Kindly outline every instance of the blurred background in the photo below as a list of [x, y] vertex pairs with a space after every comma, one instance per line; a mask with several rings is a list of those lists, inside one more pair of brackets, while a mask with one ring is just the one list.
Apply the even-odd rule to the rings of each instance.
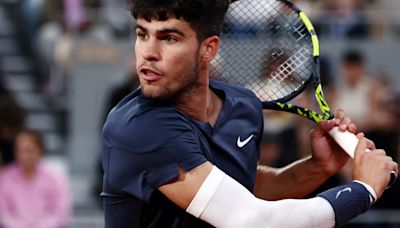
[[[9, 166], [30, 166], [44, 163], [51, 171], [42, 175], [44, 180], [51, 178], [52, 186], [44, 186], [47, 190], [46, 199], [53, 197], [52, 206], [60, 211], [48, 224], [77, 228], [103, 227], [103, 217], [99, 195], [101, 190], [100, 139], [102, 125], [109, 110], [123, 97], [138, 86], [133, 51], [135, 38], [133, 32], [134, 21], [127, 9], [126, 0], [0, 0], [0, 165], [5, 171], [0, 172], [13, 174]], [[325, 94], [333, 108], [343, 108], [352, 119], [379, 147], [385, 149], [397, 162], [400, 150], [400, 52], [400, 2], [396, 0], [294, 0], [313, 22], [319, 35], [322, 49], [321, 72]], [[307, 155], [310, 151], [308, 133], [313, 126], [311, 122], [290, 114], [265, 112], [266, 122], [261, 159], [262, 164], [280, 167]], [[368, 213], [355, 219], [348, 227], [400, 227], [400, 185], [398, 181]], [[330, 179], [320, 190], [348, 181], [351, 177], [351, 164], [348, 164], [341, 172]], [[36, 150], [41, 151], [35, 159], [42, 162], [27, 165], [21, 153]], [[43, 137], [43, 148], [35, 136], [22, 137], [20, 131], [26, 128], [33, 129]], [[311, 107], [313, 99], [306, 94], [295, 101]], [[0, 213], [6, 213], [5, 199], [0, 197]], [[13, 186], [22, 191], [10, 191], [9, 198], [14, 194], [22, 194], [24, 187]], [[290, 145], [284, 141], [289, 137], [297, 139]]]

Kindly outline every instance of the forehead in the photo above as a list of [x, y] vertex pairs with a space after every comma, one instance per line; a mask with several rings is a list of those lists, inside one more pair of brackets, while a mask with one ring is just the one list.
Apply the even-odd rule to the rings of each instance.
[[191, 27], [189, 23], [186, 21], [182, 19], [170, 18], [166, 20], [159, 20], [153, 19], [150, 21], [146, 20], [142, 18], [138, 18], [140, 19], [137, 19], [137, 25], [139, 28], [143, 28], [149, 31], [149, 32], [153, 31], [157, 32], [158, 31], [162, 31], [168, 29], [177, 29], [182, 32], [186, 34], [194, 34], [195, 32]]
[[21, 133], [23, 134], [18, 135], [17, 139], [15, 140], [19, 143], [23, 143], [36, 144], [34, 139], [33, 136], [27, 134]]

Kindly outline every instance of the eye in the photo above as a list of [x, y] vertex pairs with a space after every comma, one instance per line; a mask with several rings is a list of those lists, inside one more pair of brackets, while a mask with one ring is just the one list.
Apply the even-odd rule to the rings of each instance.
[[178, 41], [178, 40], [175, 36], [171, 35], [164, 35], [166, 36], [163, 36], [162, 35], [161, 40], [168, 42], [166, 43], [174, 43]]
[[144, 32], [140, 30], [137, 30], [136, 33], [137, 38], [141, 39], [142, 40], [146, 39], [147, 38], [147, 34]]

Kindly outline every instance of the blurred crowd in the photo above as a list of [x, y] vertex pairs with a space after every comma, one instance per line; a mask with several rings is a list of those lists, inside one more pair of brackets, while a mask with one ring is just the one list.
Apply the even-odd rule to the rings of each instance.
[[[68, 79], [73, 60], [74, 44], [76, 40], [88, 38], [105, 43], [133, 40], [132, 29], [134, 22], [127, 9], [125, 0], [8, 0], [15, 5], [8, 12], [16, 25], [18, 43], [24, 55], [32, 60], [34, 68], [33, 76], [39, 93], [52, 98], [61, 97], [68, 99], [69, 84]], [[5, 86], [0, 54], [0, 227], [66, 227], [70, 218], [72, 209], [68, 178], [56, 172], [49, 171], [41, 161], [45, 155], [46, 149], [40, 132], [30, 129], [26, 125], [26, 111], [18, 103], [14, 96]], [[377, 147], [384, 148], [395, 160], [399, 161], [400, 149], [400, 104], [399, 85], [393, 82], [394, 75], [387, 75], [387, 71], [375, 69], [371, 72], [369, 58], [361, 49], [349, 48], [340, 54], [340, 61], [335, 62], [328, 58], [321, 59], [322, 83], [329, 103], [333, 109], [342, 108], [365, 134], [376, 143]], [[396, 0], [292, 0], [310, 16], [321, 39], [348, 42], [384, 40], [388, 38], [400, 38], [400, 3]], [[287, 113], [265, 111], [265, 120], [264, 139], [262, 143], [260, 160], [263, 164], [280, 167], [309, 154], [309, 132], [314, 125], [309, 121]], [[123, 97], [138, 86], [137, 76], [135, 70], [135, 60], [131, 59], [126, 78], [116, 87], [110, 89], [108, 99], [104, 103], [104, 115]], [[397, 182], [374, 207], [379, 208], [400, 208], [399, 182]], [[348, 181], [351, 177], [351, 161], [341, 172], [330, 179], [322, 189]], [[312, 91], [296, 99], [295, 103], [309, 107], [315, 106]], [[102, 173], [100, 168], [94, 186], [96, 199], [101, 187]], [[286, 138], [296, 138], [293, 143], [287, 144]]]
[[48, 168], [42, 161], [45, 151], [43, 140], [41, 134], [37, 131], [25, 129], [18, 133], [15, 139], [14, 155], [15, 159], [2, 169], [0, 175], [0, 221], [1, 227], [10, 228], [28, 228], [35, 227], [39, 228], [62, 227], [67, 227], [70, 215], [70, 197], [68, 183], [64, 176]]
[[318, 35], [323, 38], [340, 39], [381, 39], [390, 34], [398, 35], [398, 25], [400, 20], [400, 16], [396, 13], [400, 6], [397, 1], [393, 0], [294, 0], [307, 15], [313, 20], [316, 25]]
[[65, 95], [68, 85], [68, 72], [71, 61], [71, 55], [74, 48], [74, 38], [78, 37], [81, 39], [86, 38], [105, 43], [118, 40], [120, 38], [127, 38], [131, 33], [130, 24], [132, 20], [127, 9], [125, 0], [28, 0], [19, 2], [17, 14], [20, 14], [19, 21], [21, 33], [21, 39], [29, 53], [36, 61], [36, 78], [41, 87], [42, 91], [50, 95]]
[[[92, 38], [101, 42], [118, 42], [118, 39], [131, 39], [133, 21], [128, 12], [125, 0], [28, 0], [19, 2], [18, 13], [20, 17], [18, 17], [21, 34], [20, 40], [36, 61], [36, 78], [43, 92], [59, 95], [66, 92], [68, 85], [68, 70], [71, 60], [71, 56], [74, 46], [74, 38], [79, 37]], [[294, 0], [310, 17], [314, 22], [318, 33], [321, 38], [338, 40], [353, 39], [382, 39], [388, 34], [397, 34], [400, 18], [395, 11], [400, 8], [395, 0]]]
[[[399, 161], [400, 149], [400, 121], [399, 96], [396, 92], [399, 86], [393, 83], [389, 77], [383, 71], [376, 75], [370, 74], [367, 69], [368, 61], [361, 50], [348, 48], [342, 55], [338, 67], [338, 75], [333, 77], [331, 70], [333, 66], [325, 59], [321, 60], [321, 74], [325, 95], [332, 110], [343, 109], [357, 126], [357, 131], [364, 132], [367, 137], [375, 142], [377, 148], [383, 148], [394, 160]], [[281, 167], [310, 154], [310, 144], [309, 133], [314, 125], [311, 121], [291, 114], [273, 111], [265, 111], [265, 118], [264, 141], [262, 145], [261, 163], [277, 167]], [[400, 197], [397, 193], [400, 188], [398, 181], [393, 188], [387, 190], [384, 196], [374, 207], [379, 208], [399, 208], [400, 202]], [[351, 180], [351, 161], [338, 174], [334, 176], [317, 192]], [[303, 107], [310, 107], [314, 110], [319, 110], [315, 102], [314, 91], [310, 90], [302, 94], [292, 102]], [[293, 143], [287, 143], [287, 138], [296, 139]]]

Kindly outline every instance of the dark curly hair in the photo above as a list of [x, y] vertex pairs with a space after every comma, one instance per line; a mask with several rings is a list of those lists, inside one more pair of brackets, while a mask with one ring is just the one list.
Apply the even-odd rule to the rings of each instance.
[[142, 18], [148, 21], [154, 20], [152, 19], [163, 21], [172, 18], [183, 19], [188, 22], [196, 33], [199, 40], [202, 40], [213, 35], [219, 35], [222, 28], [224, 17], [229, 5], [230, 0], [128, 0], [129, 8], [132, 14], [135, 19]]

